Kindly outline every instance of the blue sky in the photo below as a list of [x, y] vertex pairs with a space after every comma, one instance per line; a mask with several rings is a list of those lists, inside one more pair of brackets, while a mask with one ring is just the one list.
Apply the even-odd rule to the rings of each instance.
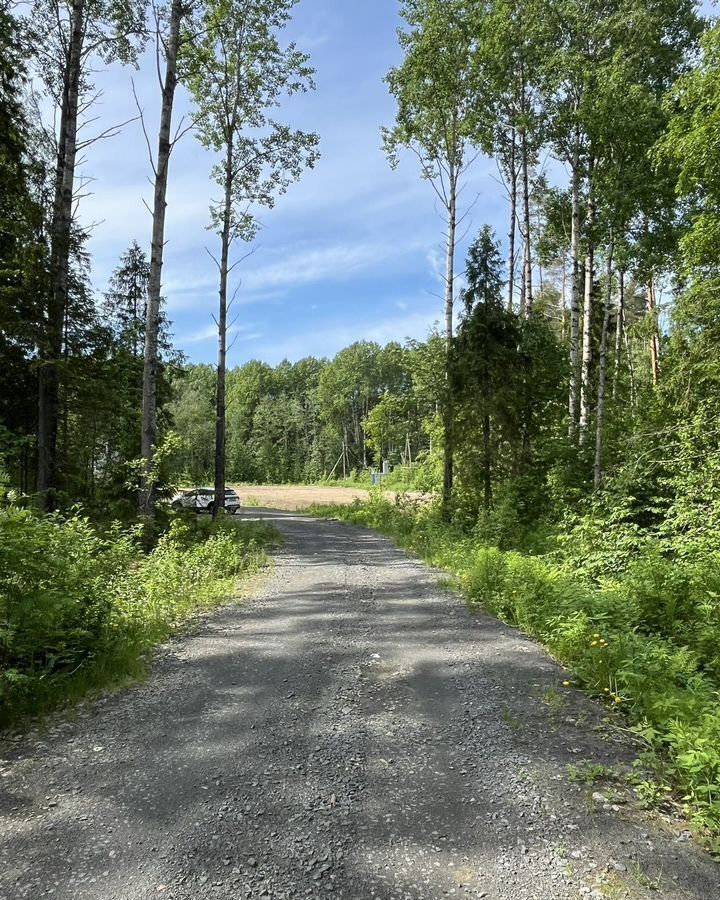
[[[392, 172], [381, 149], [380, 126], [393, 123], [394, 103], [381, 79], [390, 67], [401, 60], [396, 38], [398, 4], [390, 0], [301, 0], [286, 35], [309, 53], [317, 70], [317, 91], [290, 99], [283, 114], [288, 122], [320, 134], [322, 160], [261, 217], [263, 228], [252, 256], [235, 270], [239, 279], [230, 367], [255, 357], [274, 364], [285, 358], [332, 355], [350, 342], [364, 338], [381, 342], [408, 337], [423, 338], [442, 313], [440, 269], [443, 226], [430, 185], [422, 181], [412, 157], [403, 159], [398, 170]], [[176, 345], [194, 362], [215, 361], [216, 340], [212, 314], [217, 304], [217, 271], [205, 248], [215, 249], [217, 237], [207, 230], [209, 199], [219, 193], [209, 177], [212, 158], [189, 133], [177, 147], [171, 163], [163, 286], [174, 328]], [[151, 219], [142, 201], [151, 202], [148, 156], [140, 124], [128, 124], [119, 136], [91, 146], [80, 174], [92, 177], [91, 194], [82, 200], [80, 214], [84, 224], [95, 223], [90, 243], [95, 290], [102, 291], [123, 250], [134, 239], [148, 247]], [[98, 130], [136, 115], [130, 81], [133, 78], [151, 136], [156, 126], [158, 88], [152, 58], [146, 56], [139, 72], [115, 66], [97, 75], [96, 82], [103, 92], [92, 128]], [[485, 221], [502, 233], [506, 230], [505, 203], [493, 162], [483, 158], [476, 161], [464, 199], [473, 202], [468, 240]], [[190, 108], [186, 97], [180, 92], [175, 121]], [[248, 251], [246, 246], [237, 247], [238, 256]]]

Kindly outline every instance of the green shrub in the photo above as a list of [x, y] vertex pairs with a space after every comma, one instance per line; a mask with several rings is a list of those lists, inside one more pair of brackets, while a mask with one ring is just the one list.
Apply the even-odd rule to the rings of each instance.
[[181, 517], [174, 519], [151, 552], [143, 553], [139, 530], [114, 527], [101, 534], [80, 514], [64, 519], [57, 515], [42, 516], [10, 505], [0, 509], [0, 722], [5, 723], [25, 713], [42, 711], [70, 694], [81, 694], [87, 687], [115, 680], [142, 668], [142, 653], [166, 637], [197, 608], [208, 607], [231, 595], [237, 578], [257, 570], [265, 558], [263, 548], [272, 538], [272, 530], [257, 524], [239, 524], [221, 519], [217, 524]]

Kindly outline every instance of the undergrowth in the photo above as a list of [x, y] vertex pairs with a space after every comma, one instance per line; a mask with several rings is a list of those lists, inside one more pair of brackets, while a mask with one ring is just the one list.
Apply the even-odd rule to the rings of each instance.
[[313, 507], [312, 512], [380, 530], [433, 565], [451, 573], [471, 606], [481, 607], [539, 640], [572, 672], [574, 682], [626, 716], [631, 726], [648, 743], [659, 781], [670, 786], [687, 814], [708, 838], [713, 850], [720, 854], [720, 555], [713, 553], [671, 558], [649, 544], [613, 571], [584, 568], [576, 558], [559, 554], [533, 556], [488, 545], [485, 541], [443, 521], [436, 506], [422, 505], [401, 496], [393, 503], [376, 493], [368, 501], [345, 507]]
[[183, 515], [173, 518], [150, 552], [144, 550], [140, 527], [125, 529], [118, 525], [101, 530], [83, 516], [40, 515], [10, 504], [0, 509], [0, 727], [14, 724], [29, 716], [38, 716], [91, 692], [143, 674], [148, 651], [165, 639], [196, 612], [217, 605], [233, 595], [239, 579], [257, 572], [267, 559], [264, 548], [278, 533], [262, 523], [237, 523], [227, 518], [213, 525], [209, 520]]

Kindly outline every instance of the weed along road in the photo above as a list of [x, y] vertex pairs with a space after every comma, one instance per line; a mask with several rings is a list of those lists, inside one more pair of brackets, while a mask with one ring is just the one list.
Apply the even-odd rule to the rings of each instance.
[[256, 597], [206, 617], [197, 631], [164, 647], [148, 683], [97, 704], [75, 720], [53, 724], [47, 733], [6, 744], [0, 765], [0, 900], [175, 898], [346, 898], [350, 900], [433, 900], [450, 896], [504, 900], [565, 900], [651, 897], [714, 900], [720, 896], [720, 870], [681, 827], [639, 811], [621, 782], [592, 782], [592, 772], [625, 770], [632, 756], [627, 736], [602, 724], [604, 710], [562, 685], [564, 673], [538, 646], [491, 618], [470, 615], [460, 600], [438, 584], [438, 577], [373, 533], [290, 513], [248, 511], [276, 524], [285, 536], [272, 576], [259, 584]]

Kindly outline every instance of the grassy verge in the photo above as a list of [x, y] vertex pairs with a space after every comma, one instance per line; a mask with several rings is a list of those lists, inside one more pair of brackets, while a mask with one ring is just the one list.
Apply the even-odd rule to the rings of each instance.
[[678, 571], [679, 562], [642, 558], [616, 578], [602, 582], [585, 579], [553, 557], [534, 557], [494, 548], [440, 521], [435, 508], [422, 507], [401, 497], [394, 504], [378, 495], [349, 507], [315, 507], [310, 512], [377, 529], [433, 565], [452, 573], [470, 606], [479, 606], [541, 641], [573, 674], [573, 682], [626, 716], [630, 726], [646, 740], [655, 775], [635, 786], [639, 797], [650, 804], [672, 795], [704, 835], [715, 854], [720, 852], [720, 592], [712, 590], [720, 576], [720, 562], [704, 560], [702, 569]]
[[214, 525], [208, 520], [181, 516], [173, 518], [151, 552], [143, 552], [139, 530], [115, 528], [102, 532], [83, 517], [40, 516], [28, 510], [9, 506], [0, 510], [0, 727], [8, 727], [70, 703], [90, 693], [143, 675], [149, 652], [197, 613], [226, 601], [236, 593], [240, 580], [252, 576], [268, 561], [264, 548], [277, 539], [277, 531], [261, 523], [238, 523], [227, 518]]

